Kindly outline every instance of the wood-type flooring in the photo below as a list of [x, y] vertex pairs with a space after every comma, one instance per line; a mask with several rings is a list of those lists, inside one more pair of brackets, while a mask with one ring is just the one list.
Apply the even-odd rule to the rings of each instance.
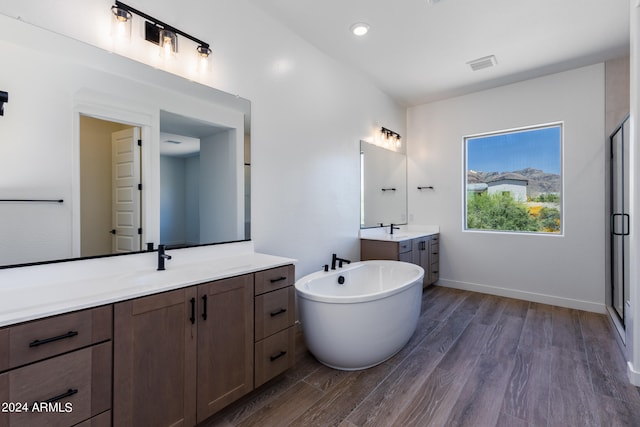
[[316, 361], [299, 341], [295, 367], [231, 405], [203, 423], [202, 427], [225, 426], [338, 426], [343, 427], [366, 426], [563, 426], [640, 426], [640, 389], [629, 384], [626, 375], [626, 364], [606, 316], [582, 311], [435, 286], [424, 289], [421, 314], [416, 332], [405, 348], [386, 362], [368, 370], [348, 372], [331, 369]]

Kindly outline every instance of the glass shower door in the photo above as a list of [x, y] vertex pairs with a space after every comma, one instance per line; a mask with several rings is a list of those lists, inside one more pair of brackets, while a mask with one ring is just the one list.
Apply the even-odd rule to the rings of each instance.
[[629, 217], [628, 213], [629, 191], [629, 150], [626, 138], [629, 134], [629, 124], [628, 116], [610, 137], [611, 147], [611, 201], [610, 224], [611, 248], [611, 304], [623, 326], [625, 317], [624, 308], [625, 300], [629, 294], [629, 262], [625, 259], [629, 252]]

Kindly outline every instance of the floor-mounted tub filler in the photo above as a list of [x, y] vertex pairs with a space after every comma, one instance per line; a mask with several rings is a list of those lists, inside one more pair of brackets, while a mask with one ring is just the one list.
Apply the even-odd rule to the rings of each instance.
[[343, 370], [361, 370], [380, 364], [394, 355], [404, 347], [415, 331], [420, 312], [424, 271], [420, 266], [398, 261], [362, 261], [335, 270], [312, 273], [295, 282], [299, 313], [308, 349], [322, 363], [330, 367]]

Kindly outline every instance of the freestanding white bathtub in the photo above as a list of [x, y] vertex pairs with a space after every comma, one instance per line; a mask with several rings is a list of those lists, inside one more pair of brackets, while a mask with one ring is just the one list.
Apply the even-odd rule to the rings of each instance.
[[330, 367], [343, 370], [357, 370], [369, 368], [387, 360], [403, 348], [415, 331], [420, 312], [424, 270], [420, 266], [398, 261], [364, 261], [347, 265], [328, 272], [320, 271], [301, 278], [295, 284], [300, 318], [308, 349], [322, 363]]

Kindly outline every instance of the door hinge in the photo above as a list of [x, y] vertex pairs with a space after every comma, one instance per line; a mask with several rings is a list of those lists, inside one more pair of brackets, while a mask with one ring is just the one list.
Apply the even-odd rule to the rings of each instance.
[[141, 235], [142, 235], [142, 228], [138, 228], [138, 234]]
[[141, 147], [142, 145], [142, 141], [143, 140], [139, 139], [138, 138], [137, 145]]
[[142, 190], [142, 185], [140, 182], [138, 185], [138, 190], [142, 191], [140, 190]]

